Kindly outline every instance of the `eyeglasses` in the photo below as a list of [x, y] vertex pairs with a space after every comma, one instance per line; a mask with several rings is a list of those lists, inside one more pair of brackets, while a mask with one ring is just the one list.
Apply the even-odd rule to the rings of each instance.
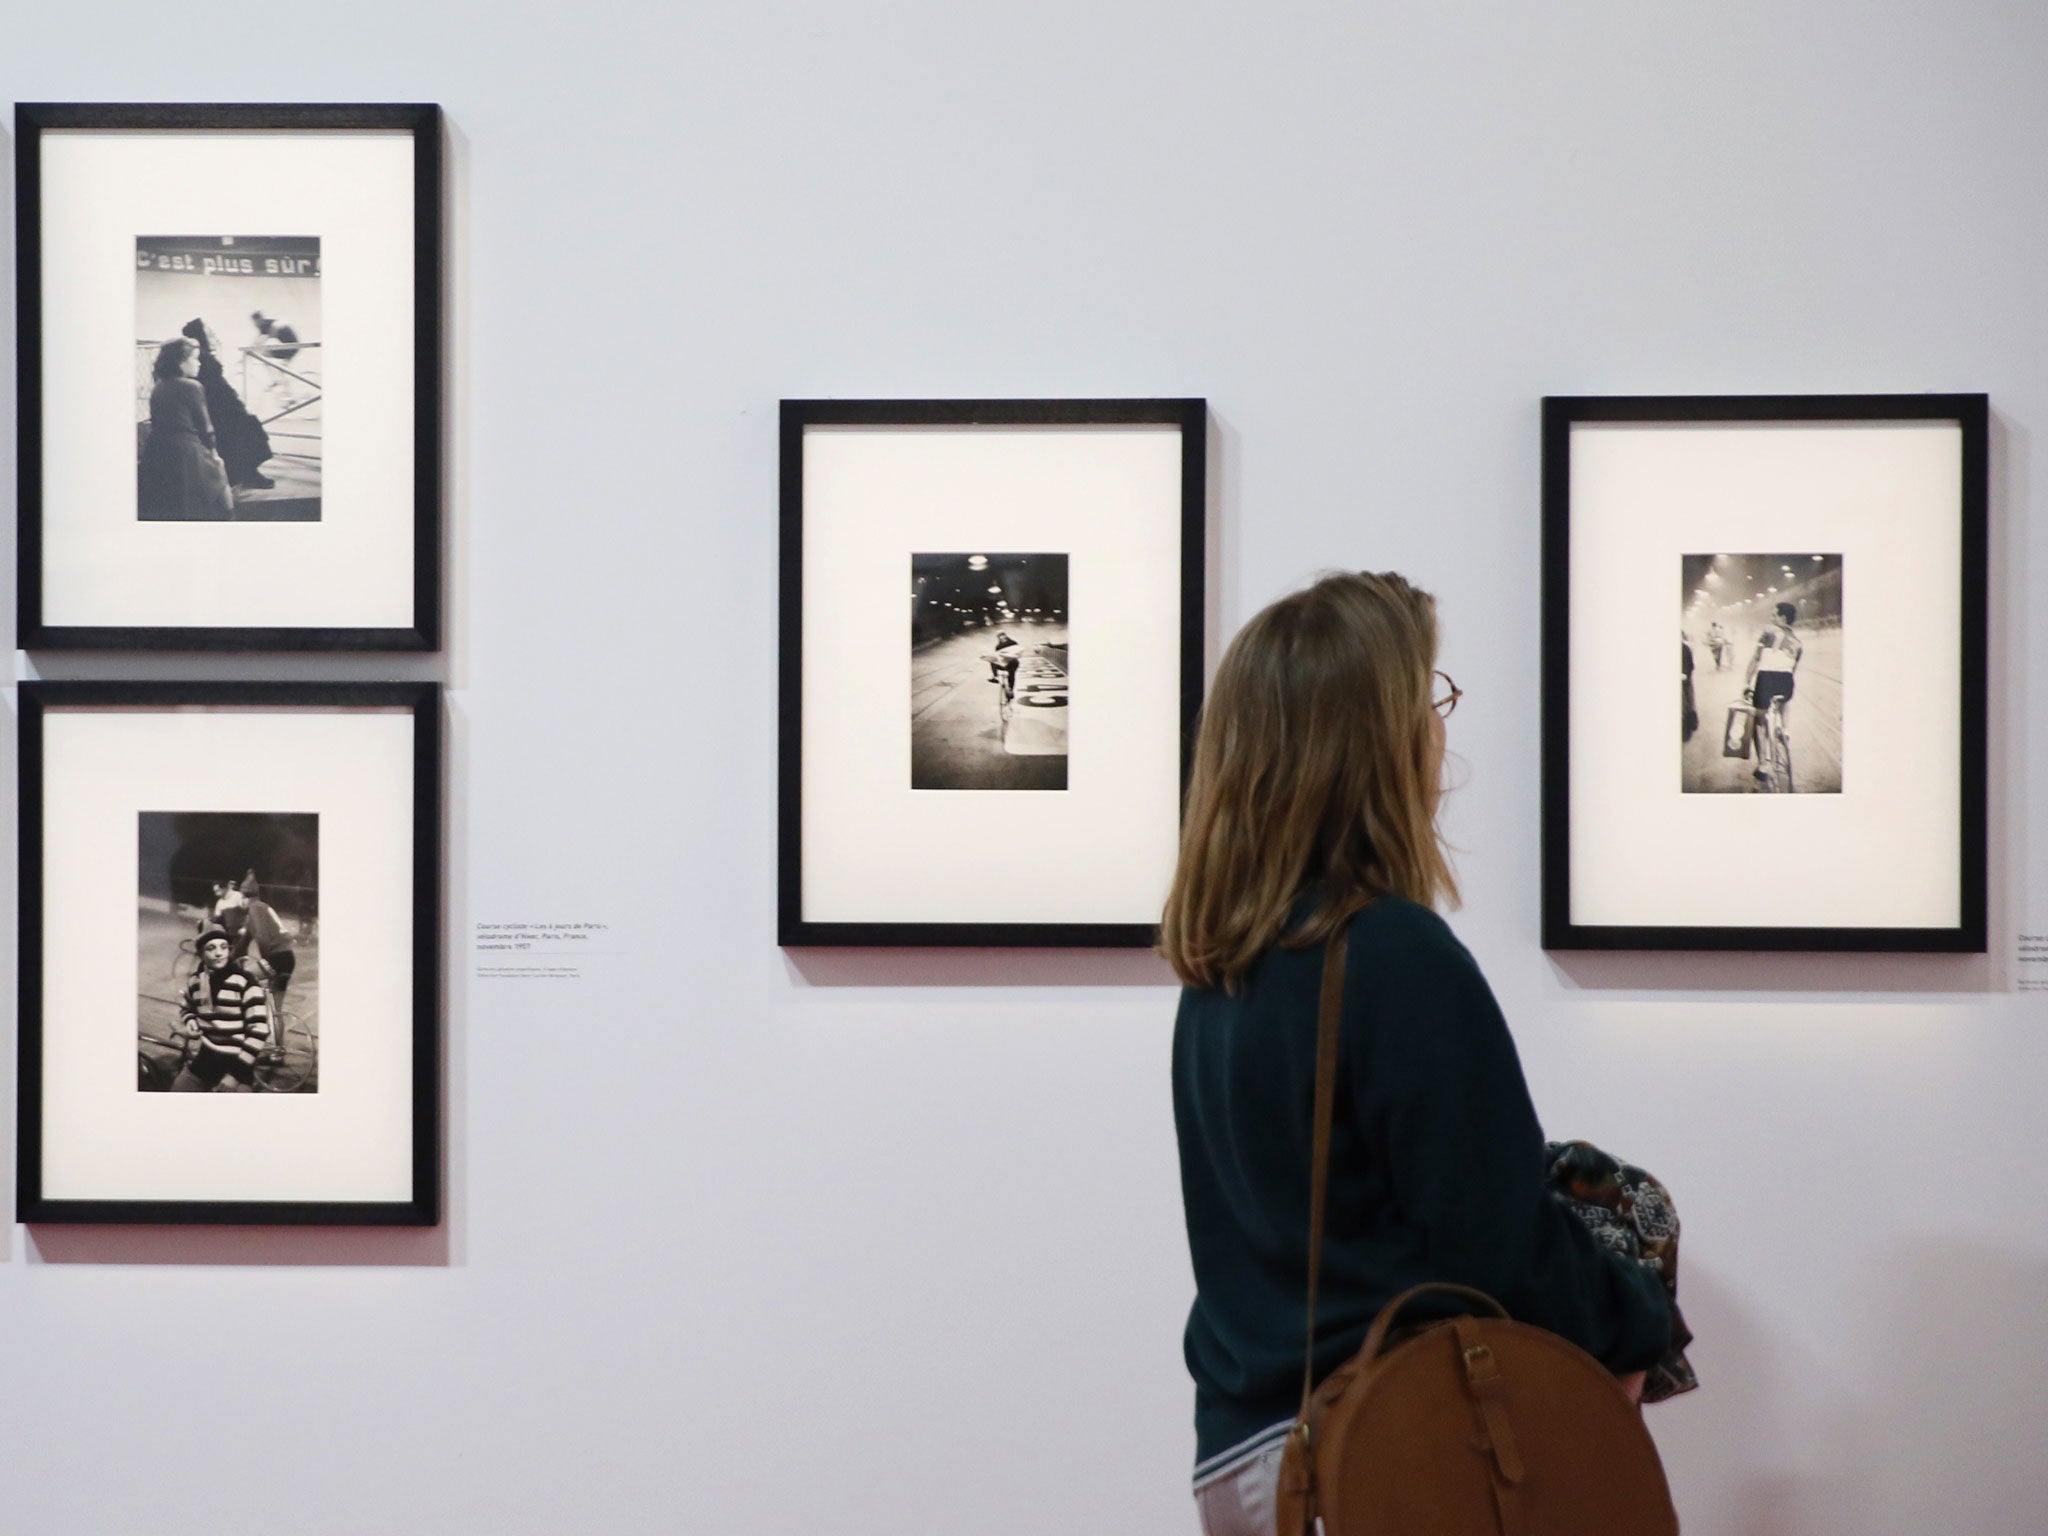
[[1447, 719], [1452, 715], [1463, 692], [1448, 675], [1440, 670], [1432, 673], [1435, 680], [1441, 684], [1443, 692], [1432, 699], [1432, 706], [1440, 716]]

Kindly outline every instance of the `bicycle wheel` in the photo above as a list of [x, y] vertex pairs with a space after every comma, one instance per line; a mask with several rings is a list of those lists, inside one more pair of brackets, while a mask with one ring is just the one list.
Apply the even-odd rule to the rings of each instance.
[[184, 986], [196, 972], [200, 963], [195, 939], [181, 939], [171, 962], [171, 977], [175, 994], [182, 998]]
[[302, 1088], [310, 1074], [310, 1062], [302, 1058], [293, 1058], [281, 1049], [275, 1049], [258, 1058], [254, 1068], [255, 1087], [257, 1092], [276, 1093], [295, 1093]]
[[138, 1049], [138, 1090], [146, 1092], [165, 1092], [169, 1090], [176, 1071], [154, 1058], [146, 1051]]
[[257, 1058], [254, 1070], [257, 1092], [290, 1093], [301, 1091], [311, 1075], [314, 1062], [313, 1049], [304, 1029], [292, 1018], [287, 1016], [281, 1021], [277, 1042]]

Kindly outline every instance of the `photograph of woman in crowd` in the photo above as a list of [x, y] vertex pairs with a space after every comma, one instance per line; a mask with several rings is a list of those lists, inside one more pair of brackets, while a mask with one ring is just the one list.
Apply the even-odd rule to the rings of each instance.
[[215, 431], [200, 380], [200, 344], [182, 335], [162, 344], [154, 363], [148, 425], [140, 448], [138, 474], [138, 517], [142, 520], [225, 520], [232, 515], [233, 501], [227, 470], [216, 447]]

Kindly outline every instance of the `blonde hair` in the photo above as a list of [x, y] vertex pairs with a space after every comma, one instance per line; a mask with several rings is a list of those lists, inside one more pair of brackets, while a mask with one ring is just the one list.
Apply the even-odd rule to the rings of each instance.
[[[1277, 943], [1292, 947], [1319, 943], [1375, 896], [1391, 892], [1430, 907], [1458, 902], [1456, 882], [1434, 821], [1440, 769], [1429, 720], [1437, 636], [1434, 599], [1395, 573], [1333, 574], [1272, 604], [1249, 621], [1228, 646], [1202, 709], [1177, 867], [1162, 919], [1159, 950], [1186, 985], [1234, 990], [1256, 957]], [[1313, 887], [1316, 903], [1295, 931], [1285, 932], [1296, 901]]]

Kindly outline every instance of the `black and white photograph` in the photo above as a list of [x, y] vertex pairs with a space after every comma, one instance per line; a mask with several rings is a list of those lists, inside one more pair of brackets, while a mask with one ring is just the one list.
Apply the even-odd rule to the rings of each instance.
[[138, 989], [138, 1089], [144, 1092], [315, 1093], [319, 1086], [319, 818], [316, 812], [139, 812]]
[[431, 651], [439, 648], [444, 447], [443, 117], [427, 103], [21, 103], [14, 108], [18, 516], [16, 638], [23, 650]]
[[1682, 556], [1682, 787], [1685, 793], [1840, 794], [1844, 783], [1844, 557], [1839, 553], [1750, 554], [1725, 552]]
[[143, 521], [316, 521], [321, 517], [322, 379], [320, 239], [311, 235], [146, 235], [135, 238], [135, 383], [138, 454], [137, 517]]
[[[1552, 396], [1542, 402], [1542, 932], [1548, 949], [1982, 953], [1987, 941], [1987, 625], [1990, 408], [1983, 394]], [[1674, 690], [1669, 645], [1675, 626], [1681, 655]]]
[[[781, 545], [778, 933], [785, 945], [1150, 947], [1178, 850], [1180, 805], [1204, 674], [1208, 413], [1200, 398], [1012, 400], [784, 400], [781, 409]], [[1072, 640], [1077, 614], [1083, 626], [1083, 704], [1074, 705]]]
[[26, 681], [18, 686], [19, 934], [17, 956], [17, 1219], [27, 1222], [431, 1225], [438, 1219], [441, 890], [440, 691], [435, 683]]
[[914, 553], [911, 557], [911, 784], [917, 790], [1063, 790], [1067, 788], [1070, 703], [1068, 556], [1063, 553]]

